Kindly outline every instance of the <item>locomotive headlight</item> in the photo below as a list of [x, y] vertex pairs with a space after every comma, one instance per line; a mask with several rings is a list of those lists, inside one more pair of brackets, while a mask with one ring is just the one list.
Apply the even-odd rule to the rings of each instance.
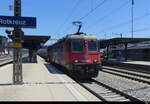
[[78, 63], [78, 60], [74, 60], [75, 63]]
[[97, 63], [97, 60], [94, 60], [94, 63]]

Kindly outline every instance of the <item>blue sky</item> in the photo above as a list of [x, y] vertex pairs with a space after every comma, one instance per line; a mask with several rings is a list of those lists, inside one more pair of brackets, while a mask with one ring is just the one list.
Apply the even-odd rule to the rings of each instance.
[[[123, 37], [131, 37], [131, 0], [22, 0], [22, 16], [37, 17], [37, 28], [35, 29], [23, 29], [26, 35], [49, 35], [53, 37], [51, 38], [60, 38], [66, 35], [67, 34], [75, 33], [77, 31], [77, 27], [73, 26], [72, 23], [74, 21], [79, 21], [81, 17], [85, 16], [88, 13], [93, 10], [86, 18], [81, 19], [82, 23], [83, 21], [83, 26], [82, 31], [88, 34], [92, 34], [96, 35], [99, 39], [106, 39], [110, 38], [119, 37], [120, 36], [115, 34], [118, 33], [123, 33]], [[135, 0], [134, 11], [134, 37], [150, 37], [150, 0]], [[9, 10], [9, 6], [11, 3], [12, 5], [14, 0], [0, 0], [0, 15], [12, 16], [14, 12]], [[6, 36], [5, 32], [4, 32], [6, 28], [0, 28], [0, 34], [4, 36]], [[96, 8], [101, 2], [105, 1], [102, 5], [97, 8]], [[51, 44], [52, 40], [46, 43]]]

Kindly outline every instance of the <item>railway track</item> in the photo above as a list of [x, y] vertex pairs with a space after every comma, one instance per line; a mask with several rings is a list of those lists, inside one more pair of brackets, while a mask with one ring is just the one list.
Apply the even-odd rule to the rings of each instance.
[[109, 86], [98, 81], [94, 79], [90, 79], [92, 80], [84, 82], [77, 81], [78, 83], [92, 93], [101, 100], [104, 101], [108, 102], [111, 101], [127, 102], [132, 101], [139, 101], [143, 102], [142, 101], [136, 98], [122, 92]]
[[[120, 64], [120, 65], [113, 65], [114, 64], [106, 65], [106, 66], [113, 67], [113, 68], [124, 69], [124, 70], [128, 70], [128, 71], [134, 71], [134, 72], [146, 73], [146, 74], [150, 74], [150, 70], [148, 70], [148, 67], [150, 69], [150, 66], [147, 65], [146, 67], [147, 67], [147, 69], [142, 69], [142, 67], [139, 68], [139, 67], [134, 67], [134, 66], [131, 66], [131, 67], [127, 65], [124, 65], [124, 66]], [[105, 66], [105, 65], [104, 65]]]
[[[7, 65], [7, 64], [11, 64], [13, 61], [13, 57], [7, 57], [0, 59], [0, 67]], [[27, 55], [23, 55], [23, 59], [25, 57], [27, 57]]]
[[138, 99], [123, 92], [111, 87], [112, 86], [109, 86], [94, 79], [92, 79], [84, 81], [77, 80], [73, 78], [65, 71], [63, 67], [55, 65], [56, 64], [53, 64], [57, 69], [62, 71], [69, 76], [79, 84], [90, 92], [102, 101], [107, 102], [116, 101], [123, 102], [138, 101], [142, 102], [142, 101]]
[[145, 83], [150, 84], [150, 75], [146, 74], [148, 75], [144, 74], [146, 75], [139, 74], [141, 73], [136, 73], [129, 71], [124, 70], [115, 68], [107, 67], [104, 66], [102, 71], [106, 73], [107, 73], [115, 75], [126, 78], [136, 81]]

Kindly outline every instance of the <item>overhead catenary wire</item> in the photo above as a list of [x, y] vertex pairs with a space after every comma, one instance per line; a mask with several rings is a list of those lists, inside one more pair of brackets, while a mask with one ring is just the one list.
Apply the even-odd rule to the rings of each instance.
[[91, 9], [91, 11], [90, 11], [80, 18], [78, 20], [80, 21], [86, 18], [87, 17], [97, 9], [104, 4], [107, 0], [103, 0], [102, 2], [98, 4], [95, 8]]
[[116, 8], [108, 13], [102, 17], [98, 19], [90, 26], [85, 29], [96, 27], [95, 26], [107, 18], [111, 16], [109, 15], [114, 15], [115, 13], [119, 11], [128, 4], [130, 3], [130, 0], [127, 1], [117, 8]]
[[93, 9], [93, 0], [91, 0], [91, 12]]
[[[95, 7], [93, 8], [92, 6], [91, 10], [92, 11], [90, 11], [86, 14], [77, 20], [80, 21], [87, 17], [93, 12], [105, 3], [107, 0], [103, 0], [102, 2]], [[71, 27], [68, 27], [65, 31], [65, 33], [71, 29]]]
[[63, 34], [67, 34], [65, 33], [73, 28], [70, 26], [66, 28], [64, 32], [63, 30]]
[[[121, 27], [126, 25], [130, 23], [131, 21], [132, 20], [128, 20], [128, 21], [120, 23], [116, 25], [114, 25], [110, 27], [108, 27], [104, 29], [97, 33], [103, 33], [107, 31], [105, 30], [111, 30], [115, 28], [121, 28]], [[150, 13], [147, 13], [141, 16], [135, 17], [134, 20], [135, 21], [143, 19], [148, 16], [150, 16]], [[130, 32], [131, 32], [131, 31], [130, 30]]]
[[[143, 28], [134, 30], [133, 33], [137, 33], [145, 31], [149, 31], [150, 29], [150, 27], [146, 27], [148, 28]], [[129, 31], [119, 32], [116, 33], [124, 34], [131, 33], [131, 30], [127, 30]], [[113, 32], [112, 34], [114, 34]]]
[[[134, 33], [137, 32], [141, 32], [150, 30], [150, 27], [146, 28], [137, 29], [133, 31]], [[132, 31], [127, 31], [125, 32], [120, 32], [123, 33], [130, 33]]]
[[56, 34], [58, 34], [63, 27], [64, 29], [64, 26], [67, 22], [73, 15], [74, 12], [78, 6], [81, 1], [82, 0], [77, 0], [77, 1], [72, 9], [67, 17], [61, 25], [60, 25], [55, 33]]

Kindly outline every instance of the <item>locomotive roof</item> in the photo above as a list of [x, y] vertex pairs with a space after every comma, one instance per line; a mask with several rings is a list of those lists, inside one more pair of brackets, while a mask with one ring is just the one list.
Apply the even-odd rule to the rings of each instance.
[[70, 39], [92, 39], [97, 40], [96, 36], [92, 35], [80, 34], [81, 35], [73, 34], [71, 35], [69, 35], [65, 38]]
[[[59, 40], [55, 43], [53, 45], [57, 44], [58, 44], [63, 41], [69, 39], [84, 39], [91, 40], [89, 39], [96, 40], [97, 40], [97, 37], [94, 35], [87, 35], [83, 33], [84, 34], [77, 35], [79, 34], [72, 34], [68, 35], [65, 37]], [[49, 47], [50, 47], [50, 46], [49, 45]], [[51, 46], [52, 46], [52, 45], [51, 45]]]

